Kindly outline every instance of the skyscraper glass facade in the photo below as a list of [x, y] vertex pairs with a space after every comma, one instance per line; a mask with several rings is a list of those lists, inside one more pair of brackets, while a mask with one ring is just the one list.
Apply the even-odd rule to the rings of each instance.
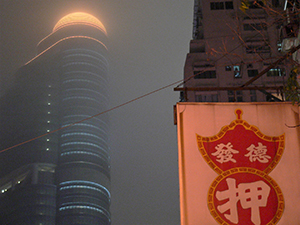
[[[0, 197], [0, 224], [37, 224], [41, 225], [54, 224], [110, 224], [110, 214], [109, 210], [110, 200], [110, 163], [108, 141], [108, 115], [93, 116], [106, 110], [108, 105], [107, 90], [108, 51], [106, 46], [107, 40], [106, 30], [100, 21], [91, 15], [84, 13], [73, 13], [61, 19], [55, 26], [52, 33], [42, 40], [38, 45], [38, 55], [21, 68], [16, 75], [15, 82], [0, 100], [1, 106], [1, 149], [5, 149], [15, 145], [17, 146], [1, 153], [0, 158]], [[32, 140], [21, 145], [17, 145], [27, 140]]]

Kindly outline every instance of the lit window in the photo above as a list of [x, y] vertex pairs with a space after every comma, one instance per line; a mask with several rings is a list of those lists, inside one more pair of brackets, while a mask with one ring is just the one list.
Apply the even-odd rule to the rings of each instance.
[[73, 74], [82, 74], [91, 75], [97, 78], [98, 79], [100, 79], [106, 82], [106, 80], [101, 76], [99, 76], [99, 74], [91, 72], [84, 71], [78, 70], [80, 71], [71, 71], [63, 73], [66, 75], [70, 75], [70, 73], [73, 77]]
[[241, 78], [242, 76], [240, 68], [240, 66], [238, 65], [233, 67], [234, 71], [234, 78]]
[[74, 133], [70, 133], [62, 134], [61, 137], [71, 136], [78, 135], [89, 136], [93, 137], [104, 140], [102, 138], [96, 135], [84, 132], [72, 132]]
[[225, 66], [225, 71], [231, 71], [232, 70], [231, 66]]
[[108, 64], [104, 57], [103, 56], [98, 54], [101, 59], [87, 54], [80, 54], [76, 53], [78, 54], [67, 55], [63, 57], [64, 59], [73, 58], [74, 58], [73, 60], [71, 59], [73, 61], [77, 59], [75, 58], [79, 58], [82, 59], [84, 57], [93, 59], [99, 63], [107, 65]]
[[62, 66], [64, 67], [78, 65], [90, 66], [93, 67], [97, 68], [102, 69], [101, 65], [97, 64], [97, 65], [91, 63], [83, 62], [69, 62], [71, 63], [67, 63]]
[[277, 42], [277, 49], [280, 53], [282, 50], [282, 43], [281, 42]]
[[76, 154], [80, 154], [91, 155], [99, 158], [103, 158], [101, 155], [100, 153], [100, 155], [92, 152], [82, 151], [69, 151], [67, 152], [61, 153], [61, 156]]
[[103, 149], [102, 146], [97, 145], [93, 143], [85, 142], [66, 142], [68, 143], [64, 143], [60, 146], [76, 145], [86, 145], [96, 147], [100, 149]]
[[[102, 62], [107, 65], [108, 65], [107, 59], [101, 54], [100, 54], [97, 52], [89, 50], [83, 49], [74, 49], [65, 51], [68, 55], [64, 56], [64, 58], [66, 58], [78, 56], [91, 57]], [[77, 51], [82, 52], [86, 53], [87, 54], [78, 53], [79, 52]], [[91, 55], [97, 56], [97, 58], [92, 56]], [[75, 52], [77, 53], [73, 53], [74, 52]]]
[[281, 68], [274, 68], [270, 69], [267, 73], [267, 77], [275, 77], [279, 76], [280, 77], [285, 76], [285, 70]]
[[74, 148], [66, 148], [62, 154], [61, 152], [61, 156], [79, 154], [92, 155], [105, 160], [110, 160], [110, 158], [107, 153], [107, 152], [103, 151], [99, 152], [97, 149], [95, 154], [95, 149], [91, 149], [86, 147], [81, 148], [85, 151], [74, 151]]
[[103, 193], [108, 197], [110, 198], [111, 195], [108, 189], [102, 185], [99, 184], [94, 182], [79, 180], [75, 180], [73, 181], [66, 181], [59, 184], [61, 186], [60, 190], [64, 189], [75, 188], [86, 188], [95, 190], [97, 189]]
[[100, 103], [101, 102], [96, 100], [96, 99], [88, 97], [80, 96], [71, 96], [73, 97], [69, 97], [63, 98], [63, 102], [64, 101], [75, 99], [90, 100], [95, 101]]
[[[102, 131], [104, 130], [99, 128], [99, 127], [89, 124], [84, 123], [80, 123], [78, 124], [74, 124], [73, 127], [78, 126], [89, 127], [94, 128], [98, 130]], [[64, 124], [63, 127], [71, 125], [69, 123], [68, 124]]]

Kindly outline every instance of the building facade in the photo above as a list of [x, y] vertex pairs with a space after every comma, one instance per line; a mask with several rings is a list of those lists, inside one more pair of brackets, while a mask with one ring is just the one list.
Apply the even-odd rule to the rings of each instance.
[[13, 86], [0, 99], [1, 118], [0, 145], [4, 151], [0, 153], [0, 224], [11, 225], [42, 225], [85, 224], [89, 225], [110, 224], [110, 214], [109, 210], [110, 200], [110, 163], [108, 141], [108, 118], [106, 114], [92, 117], [106, 110], [108, 106], [107, 91], [108, 51], [106, 46], [107, 42], [107, 36], [105, 28], [101, 22], [93, 16], [86, 13], [72, 13], [58, 21], [51, 34], [44, 38], [37, 46], [38, 54], [21, 68], [17, 72]]
[[[263, 1], [242, 1], [238, 0], [228, 1], [220, 1], [213, 0], [207, 1], [195, 0], [194, 10], [193, 33], [193, 38], [190, 43], [190, 50], [187, 56], [184, 69], [184, 85], [174, 90], [181, 91], [181, 101], [201, 102], [266, 101], [279, 101], [283, 99], [282, 86], [286, 81], [288, 72], [291, 66], [286, 61], [276, 62], [285, 54], [281, 52], [280, 29], [282, 23], [284, 1], [267, 1], [269, 5], [264, 5]], [[265, 74], [251, 83], [246, 83], [264, 71], [267, 70]]]

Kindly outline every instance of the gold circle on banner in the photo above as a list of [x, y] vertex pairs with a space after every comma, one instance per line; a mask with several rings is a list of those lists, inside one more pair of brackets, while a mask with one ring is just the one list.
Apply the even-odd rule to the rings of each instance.
[[215, 179], [210, 186], [207, 199], [208, 208], [211, 214], [218, 223], [222, 225], [231, 225], [231, 224], [225, 221], [219, 214], [218, 210], [215, 208], [214, 199], [215, 194], [217, 186], [219, 185], [221, 181], [234, 174], [243, 173], [256, 175], [262, 178], [270, 184], [275, 192], [277, 197], [278, 203], [277, 211], [276, 212], [273, 218], [267, 223], [264, 225], [274, 225], [278, 223], [283, 213], [284, 209], [284, 199], [283, 194], [279, 186], [278, 185], [269, 175], [262, 171], [253, 168], [243, 167], [238, 167], [236, 168], [230, 169], [222, 173], [216, 178]]

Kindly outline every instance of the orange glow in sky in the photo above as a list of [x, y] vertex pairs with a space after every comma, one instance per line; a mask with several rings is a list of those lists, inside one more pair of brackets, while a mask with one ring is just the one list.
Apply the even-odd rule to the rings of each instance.
[[89, 24], [101, 30], [106, 34], [107, 34], [106, 30], [103, 24], [95, 17], [87, 13], [79, 12], [75, 12], [77, 13], [72, 13], [65, 16], [59, 20], [56, 24], [53, 29], [53, 32], [65, 26], [73, 24]]

